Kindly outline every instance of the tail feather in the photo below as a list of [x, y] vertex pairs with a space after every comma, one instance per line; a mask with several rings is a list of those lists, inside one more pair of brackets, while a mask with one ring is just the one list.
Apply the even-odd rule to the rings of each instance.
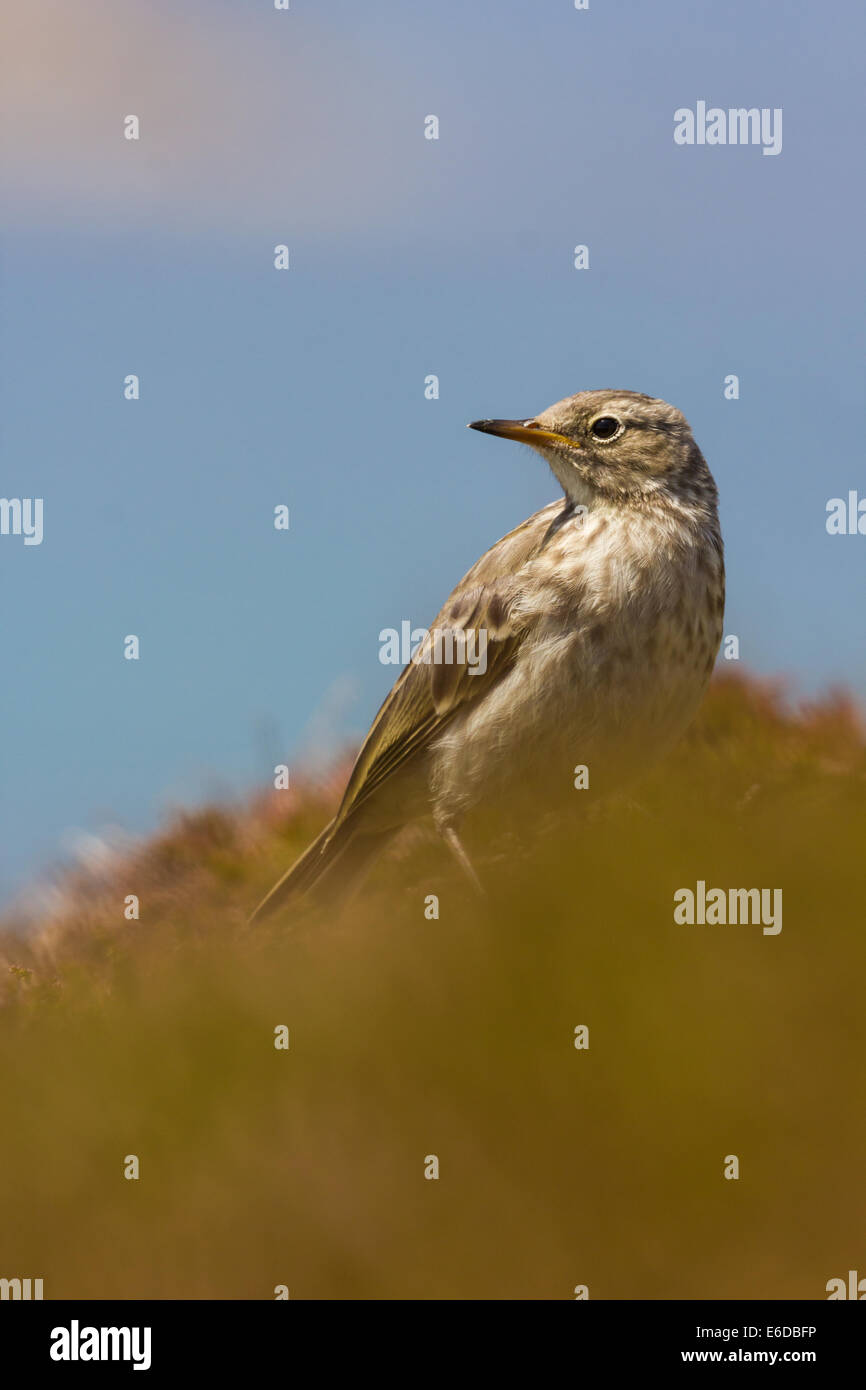
[[258, 905], [249, 920], [251, 924], [261, 920], [294, 899], [309, 896], [320, 902], [335, 906], [349, 893], [369, 866], [371, 861], [394, 832], [359, 833], [345, 822], [335, 828], [333, 820], [276, 883]]

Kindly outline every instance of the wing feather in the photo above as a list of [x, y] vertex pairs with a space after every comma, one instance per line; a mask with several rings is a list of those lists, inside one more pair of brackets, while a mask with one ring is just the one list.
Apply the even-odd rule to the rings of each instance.
[[[336, 829], [377, 791], [389, 777], [426, 749], [459, 710], [484, 697], [513, 666], [526, 631], [526, 620], [520, 614], [521, 571], [543, 548], [571, 513], [561, 500], [541, 510], [495, 544], [466, 575], [451, 594], [429, 630], [431, 635], [422, 643], [381, 706], [357, 758], [334, 824]], [[432, 645], [437, 632], [444, 651], [458, 658], [450, 661], [436, 660]], [[481, 640], [486, 643], [481, 661]]]

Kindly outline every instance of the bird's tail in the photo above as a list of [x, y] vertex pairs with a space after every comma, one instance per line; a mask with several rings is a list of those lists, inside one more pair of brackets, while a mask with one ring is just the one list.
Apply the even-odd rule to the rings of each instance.
[[336, 907], [358, 883], [373, 858], [394, 832], [388, 831], [360, 833], [345, 822], [336, 827], [332, 821], [277, 882], [258, 905], [250, 918], [250, 923], [257, 922], [293, 900], [309, 896], [321, 905]]

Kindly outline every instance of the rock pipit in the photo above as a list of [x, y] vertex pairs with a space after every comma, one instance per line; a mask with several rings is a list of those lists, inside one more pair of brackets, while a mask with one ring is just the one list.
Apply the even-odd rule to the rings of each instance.
[[479, 420], [470, 428], [528, 444], [544, 457], [565, 494], [497, 542], [460, 581], [375, 717], [334, 820], [263, 900], [254, 916], [270, 911], [295, 892], [341, 887], [356, 879], [387, 841], [410, 822], [430, 819], [471, 877], [474, 871], [457, 832], [464, 814], [483, 804], [524, 805], [526, 789], [533, 788], [541, 805], [555, 808], [578, 796], [572, 771], [584, 767], [593, 790], [605, 794], [629, 779], [665, 750], [690, 721], [710, 677], [722, 635], [724, 567], [715, 482], [681, 412], [661, 400], [630, 391], [593, 390], [562, 400], [531, 420]]

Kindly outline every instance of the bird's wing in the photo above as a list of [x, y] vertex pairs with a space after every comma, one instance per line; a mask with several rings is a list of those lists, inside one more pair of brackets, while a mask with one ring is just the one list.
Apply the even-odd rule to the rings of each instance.
[[[484, 697], [511, 668], [525, 634], [527, 621], [519, 609], [522, 570], [542, 549], [547, 539], [569, 515], [561, 500], [546, 507], [495, 544], [467, 574], [451, 594], [429, 630], [430, 634], [401, 674], [380, 709], [357, 758], [335, 821], [335, 827], [358, 809], [397, 769], [430, 744], [457, 712]], [[442, 645], [439, 653], [431, 649], [436, 633]], [[486, 640], [483, 661], [479, 660], [482, 640]], [[453, 660], [435, 659], [443, 653]]]

